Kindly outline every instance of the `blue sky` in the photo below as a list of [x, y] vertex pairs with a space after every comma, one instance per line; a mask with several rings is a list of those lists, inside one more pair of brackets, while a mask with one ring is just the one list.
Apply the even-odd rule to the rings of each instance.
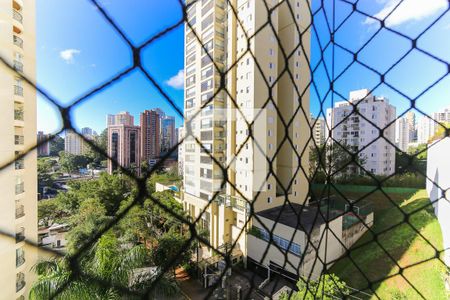
[[[105, 20], [96, 8], [86, 0], [47, 0], [37, 2], [37, 83], [64, 105], [69, 104], [92, 88], [106, 81], [130, 66], [132, 55], [127, 45]], [[137, 123], [139, 111], [160, 106], [167, 114], [176, 116], [178, 127], [183, 121], [140, 72], [133, 71], [118, 82], [99, 93], [87, 99], [73, 111], [73, 119], [77, 128], [88, 126], [100, 132], [105, 126], [106, 114], [127, 110], [134, 115]], [[165, 28], [176, 23], [182, 16], [177, 0], [132, 0], [128, 1], [104, 0], [100, 2], [134, 44], [138, 45]], [[182, 110], [183, 104], [183, 92], [180, 87], [183, 64], [183, 25], [144, 49], [142, 54], [143, 65]], [[414, 98], [437, 79], [448, 72], [446, 65], [415, 50], [386, 75], [386, 80], [408, 97]], [[406, 0], [386, 21], [387, 26], [412, 38], [416, 37], [448, 7], [447, 0]], [[358, 55], [358, 59], [383, 73], [412, 46], [409, 40], [383, 29]], [[379, 26], [361, 13], [353, 13], [336, 34], [335, 41], [352, 51], [357, 51], [377, 30]], [[450, 63], [450, 13], [446, 13], [426, 34], [417, 39], [417, 46]], [[345, 97], [351, 89], [373, 88], [379, 83], [379, 76], [358, 64], [353, 64], [335, 83], [335, 90]], [[417, 100], [417, 106], [429, 114], [450, 105], [450, 76], [446, 76], [443, 80]], [[39, 96], [38, 103], [38, 129], [48, 132], [55, 132], [61, 125], [51, 104]], [[360, 0], [357, 8], [372, 16], [384, 17], [400, 0]], [[388, 97], [400, 113], [407, 109], [410, 102], [385, 84], [375, 89], [374, 94]], [[353, 61], [353, 56], [335, 46], [335, 76]], [[329, 40], [323, 13], [318, 13], [314, 21], [322, 43]], [[336, 25], [350, 14], [352, 6], [336, 0]], [[328, 89], [324, 68], [321, 64], [314, 77], [322, 95]], [[312, 60], [315, 65], [320, 57], [317, 39], [313, 37], [311, 45]], [[313, 114], [318, 115], [319, 107], [317, 98], [312, 91], [311, 106]], [[331, 61], [331, 47], [324, 54], [327, 64]], [[331, 17], [331, 6], [324, 9]], [[331, 105], [331, 97], [327, 97], [326, 106]], [[313, 9], [321, 2], [313, 0]], [[334, 101], [343, 100], [336, 95]]]

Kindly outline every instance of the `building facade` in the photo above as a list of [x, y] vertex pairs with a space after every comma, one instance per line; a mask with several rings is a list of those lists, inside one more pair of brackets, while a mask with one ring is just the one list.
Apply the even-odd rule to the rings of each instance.
[[81, 129], [81, 134], [84, 136], [94, 137], [97, 136], [97, 132], [94, 130], [88, 127], [85, 127]]
[[184, 138], [184, 126], [183, 128], [182, 126], [177, 128], [177, 137], [178, 135], [177, 144], [179, 141], [178, 150], [178, 155], [177, 159], [178, 163], [178, 174], [181, 176], [183, 176], [184, 172], [184, 143], [182, 142]]
[[424, 144], [428, 143], [432, 136], [434, 135], [436, 126], [434, 121], [427, 117], [427, 116], [423, 116], [418, 120], [417, 127], [417, 143], [420, 144]]
[[440, 224], [442, 230], [443, 244], [443, 259], [447, 266], [450, 267], [450, 201], [450, 161], [447, 156], [450, 151], [450, 137], [447, 137], [433, 142], [428, 149], [427, 157], [427, 174], [426, 189], [434, 210], [436, 217]]
[[175, 118], [172, 116], [163, 116], [161, 119], [161, 155], [163, 155], [167, 153], [174, 147], [176, 143], [175, 126]]
[[140, 151], [141, 147], [140, 145], [141, 137], [141, 130], [139, 126], [131, 126], [122, 124], [120, 125], [112, 125], [108, 126], [108, 156], [112, 158], [113, 160], [108, 159], [108, 173], [110, 174], [119, 169], [119, 166], [126, 168], [133, 168], [138, 174], [140, 173], [141, 157]]
[[37, 134], [37, 143], [40, 144], [37, 149], [38, 156], [49, 156], [50, 154], [50, 141], [48, 140], [50, 137], [50, 136], [41, 131], [40, 130]]
[[[34, 83], [36, 78], [35, 55], [36, 50], [35, 39], [35, 1], [7, 0], [0, 0], [0, 57], [15, 69], [11, 70], [4, 65], [0, 74], [0, 90], [2, 97], [0, 104], [0, 110], [2, 114], [0, 121], [0, 134], [2, 141], [0, 145], [0, 162], [2, 166], [37, 144], [36, 114], [36, 93], [33, 87], [29, 85], [21, 78], [22, 74]], [[37, 249], [28, 242], [37, 246], [37, 150], [31, 150], [24, 157], [16, 159], [14, 163], [5, 166], [0, 172], [0, 189], [2, 197], [0, 204], [0, 227], [3, 233], [0, 239], [0, 278], [1, 286], [0, 299], [26, 299], [35, 277], [34, 273], [31, 269], [37, 260]]]
[[119, 112], [118, 114], [112, 115], [111, 114], [107, 115], [107, 126], [114, 125], [121, 125], [134, 126], [134, 117], [128, 112]]
[[[293, 19], [286, 3], [280, 5], [271, 15], [279, 41], [271, 29], [266, 27], [253, 38], [250, 47], [266, 77], [263, 77], [250, 53], [244, 54], [248, 46], [245, 34], [251, 35], [269, 18], [264, 1], [230, 1], [216, 0], [191, 4], [187, 11], [189, 23], [201, 38], [207, 53], [197, 41], [189, 25], [185, 25], [185, 85], [184, 164], [184, 208], [192, 217], [196, 217], [205, 209], [201, 217], [203, 226], [208, 229], [210, 243], [217, 248], [237, 240], [238, 250], [242, 252], [243, 257], [247, 257], [246, 234], [239, 234], [244, 229], [248, 215], [248, 202], [253, 202], [256, 212], [279, 206], [284, 202], [286, 192], [290, 201], [302, 204], [306, 201], [307, 178], [296, 171], [299, 162], [296, 151], [306, 147], [310, 119], [295, 113], [299, 105], [309, 112], [309, 92], [306, 87], [310, 79], [309, 74], [301, 65], [306, 65], [309, 54], [309, 35], [302, 36], [305, 52], [296, 48], [300, 38], [296, 31], [297, 25], [307, 25], [310, 20], [306, 4], [297, 5], [297, 1], [291, 1], [295, 14]], [[271, 96], [285, 119], [293, 118], [293, 124], [287, 131], [294, 145], [290, 146], [283, 142], [285, 132], [283, 122], [277, 115], [274, 104], [265, 105], [269, 95], [267, 84], [273, 85]], [[227, 73], [227, 88], [231, 97], [218, 90], [220, 83], [220, 72], [226, 65], [235, 67]], [[273, 175], [266, 178], [270, 172], [266, 157], [273, 157], [278, 147], [280, 150], [274, 162], [274, 173], [280, 180], [279, 185]], [[221, 167], [229, 164], [228, 179], [232, 184], [221, 185], [224, 179]], [[282, 55], [279, 44], [287, 51], [292, 51], [293, 55], [287, 65]], [[254, 121], [253, 138], [248, 140], [249, 131], [245, 119]], [[243, 29], [239, 24], [231, 6], [237, 11], [240, 19], [245, 20]], [[282, 70], [288, 67], [293, 73], [293, 79]], [[300, 161], [306, 164], [309, 158], [305, 154]], [[214, 202], [210, 202], [216, 193], [220, 193]], [[244, 56], [235, 64], [240, 54]], [[298, 90], [305, 91], [300, 97]], [[200, 146], [195, 139], [202, 141]]]
[[[384, 97], [378, 97], [371, 95], [369, 90], [363, 89], [350, 92], [349, 100], [335, 103], [335, 107], [329, 109], [331, 118], [330, 123], [333, 129], [332, 133], [333, 139], [347, 145], [354, 150], [361, 150], [360, 156], [365, 159], [364, 170], [376, 175], [392, 175], [395, 171], [395, 147], [390, 145], [395, 143], [395, 124], [392, 124], [396, 116], [396, 110], [394, 106], [390, 104], [388, 99]], [[363, 170], [354, 169], [349, 171], [358, 174]], [[385, 129], [382, 137], [379, 138], [380, 134], [379, 129]], [[356, 104], [358, 113], [353, 113], [353, 109]]]
[[416, 143], [417, 141], [417, 120], [414, 111], [410, 110], [411, 111], [408, 111], [405, 117], [406, 119], [408, 131], [408, 135], [409, 143]]
[[396, 145], [401, 151], [406, 152], [408, 149], [410, 141], [410, 135], [408, 123], [406, 118], [402, 117], [396, 120], [395, 137], [395, 143]]
[[315, 118], [311, 117], [312, 135], [313, 140], [314, 140], [316, 145], [319, 146], [324, 144], [325, 142], [325, 137], [326, 123], [324, 119], [322, 118]]
[[81, 136], [71, 130], [66, 130], [65, 133], [65, 137], [64, 141], [65, 145], [64, 150], [67, 154], [68, 153], [75, 155], [82, 155], [86, 153], [87, 149], [87, 145]]
[[161, 118], [159, 112], [156, 110], [146, 110], [140, 114], [141, 141], [140, 141], [142, 161], [149, 162], [158, 159], [160, 155], [161, 149], [161, 132], [160, 128]]

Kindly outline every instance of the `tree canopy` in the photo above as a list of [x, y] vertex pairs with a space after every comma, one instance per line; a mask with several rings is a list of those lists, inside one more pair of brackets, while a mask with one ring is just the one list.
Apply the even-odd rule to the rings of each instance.
[[[71, 281], [64, 293], [60, 295], [59, 299], [81, 299], [87, 295], [91, 298], [102, 298], [107, 296], [113, 299], [120, 299], [126, 294], [113, 286], [121, 286], [137, 290], [147, 288], [152, 282], [152, 276], [136, 281], [136, 287], [131, 280], [135, 271], [140, 268], [162, 268], [171, 263], [171, 272], [166, 273], [158, 283], [159, 294], [172, 294], [177, 292], [174, 274], [175, 267], [190, 261], [192, 254], [192, 244], [184, 248], [185, 243], [190, 237], [190, 233], [178, 219], [157, 203], [162, 205], [172, 212], [184, 217], [182, 205], [173, 196], [173, 191], [154, 192], [151, 199], [135, 203], [136, 189], [132, 180], [121, 174], [101, 174], [100, 178], [70, 182], [68, 191], [58, 194], [56, 198], [39, 205], [39, 220], [47, 225], [56, 220], [69, 224], [70, 230], [67, 235], [68, 243], [67, 254], [75, 253], [113, 218], [118, 214], [127, 212], [122, 219], [105, 233], [79, 257], [79, 265], [83, 275]], [[30, 299], [47, 299], [50, 293], [66, 283], [71, 274], [71, 269], [67, 266], [67, 261], [65, 257], [59, 259], [38, 263], [35, 267], [38, 278], [30, 293]], [[88, 276], [101, 279], [107, 285], [100, 285], [90, 280]], [[128, 209], [131, 204], [135, 205]]]
[[326, 274], [321, 276], [318, 280], [309, 280], [306, 284], [305, 280], [300, 279], [297, 283], [298, 292], [294, 292], [290, 297], [286, 293], [281, 296], [280, 300], [307, 300], [322, 299], [326, 300], [339, 299], [343, 299], [349, 294], [349, 290], [345, 282], [339, 279], [340, 278], [333, 274]]

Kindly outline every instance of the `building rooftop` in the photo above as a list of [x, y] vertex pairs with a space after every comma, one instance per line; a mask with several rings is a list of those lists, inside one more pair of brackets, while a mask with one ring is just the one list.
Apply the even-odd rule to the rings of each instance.
[[[284, 206], [279, 206], [256, 213], [258, 216], [266, 218], [272, 220], [290, 227], [309, 232], [315, 227], [317, 227], [325, 223], [325, 219], [324, 218], [317, 207], [318, 206], [307, 206], [294, 203], [291, 203], [291, 205], [287, 204]], [[329, 219], [334, 218], [335, 214], [329, 215]]]

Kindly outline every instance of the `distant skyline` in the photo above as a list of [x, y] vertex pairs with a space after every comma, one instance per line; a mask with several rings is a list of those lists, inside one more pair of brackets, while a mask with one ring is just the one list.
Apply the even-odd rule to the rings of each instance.
[[[49, 0], [37, 2], [37, 83], [65, 106], [94, 87], [108, 80], [131, 65], [131, 54], [126, 44], [89, 1]], [[74, 109], [72, 116], [76, 128], [90, 127], [98, 132], [105, 128], [106, 114], [114, 114], [120, 111], [128, 111], [137, 118], [141, 111], [158, 107], [175, 117], [177, 128], [183, 123], [182, 119], [144, 76], [137, 71], [133, 71], [122, 79], [88, 99]], [[178, 22], [182, 16], [178, 0], [152, 1], [139, 0], [128, 2], [103, 0], [99, 1], [136, 46], [162, 30]], [[143, 65], [179, 108], [183, 110], [183, 60], [184, 26], [180, 26], [142, 51]], [[411, 98], [417, 97], [423, 90], [448, 72], [446, 65], [427, 56], [414, 49], [407, 57], [386, 75], [385, 80]], [[405, 0], [386, 21], [388, 27], [414, 39], [447, 8], [448, 2], [444, 0], [421, 1], [417, 0]], [[383, 29], [358, 55], [358, 60], [384, 73], [411, 48], [411, 41]], [[355, 11], [340, 28], [335, 37], [336, 43], [356, 52], [377, 30], [377, 22]], [[446, 62], [450, 62], [450, 53], [444, 49], [450, 48], [450, 39], [442, 38], [450, 35], [450, 14], [447, 13], [426, 33], [417, 40], [417, 46]], [[343, 75], [335, 81], [334, 89], [344, 97], [348, 97], [349, 91], [364, 88], [373, 89], [379, 82], [378, 75], [358, 63], [353, 63]], [[450, 105], [450, 76], [447, 76], [417, 100], [417, 107], [430, 114]], [[38, 131], [55, 132], [61, 125], [54, 108], [39, 95], [38, 100]], [[358, 9], [370, 15], [380, 17], [386, 16], [399, 0], [359, 0]], [[384, 84], [373, 91], [374, 95], [387, 97], [400, 114], [407, 109], [410, 103], [400, 94]], [[335, 77], [353, 61], [353, 57], [337, 45], [335, 51]], [[324, 15], [320, 12], [316, 16], [314, 23], [323, 46], [329, 39]], [[325, 70], [322, 64], [316, 71], [314, 79], [322, 98], [328, 89]], [[353, 7], [346, 2], [336, 1], [336, 23], [337, 27], [351, 12]], [[311, 42], [312, 66], [320, 60], [320, 50], [314, 33]], [[320, 107], [315, 91], [311, 89], [311, 112], [316, 117]], [[324, 52], [327, 68], [331, 73], [331, 47]], [[324, 104], [324, 110], [333, 105], [329, 95]], [[312, 0], [312, 5], [314, 12], [320, 2]], [[333, 102], [344, 100], [336, 94]], [[331, 16], [330, 7], [326, 7], [327, 16]]]

